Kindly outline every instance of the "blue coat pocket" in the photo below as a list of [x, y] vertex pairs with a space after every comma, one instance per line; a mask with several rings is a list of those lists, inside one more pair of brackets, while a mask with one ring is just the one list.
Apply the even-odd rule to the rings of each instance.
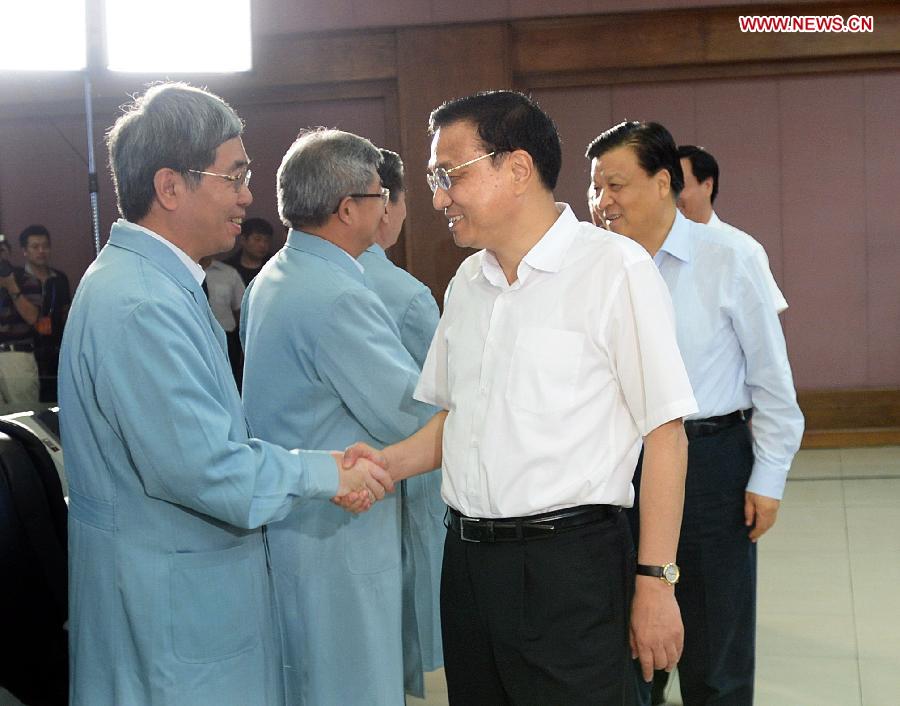
[[174, 554], [170, 557], [171, 613], [174, 653], [182, 662], [205, 663], [220, 661], [252, 649], [260, 643], [260, 604], [266, 598], [262, 584], [264, 578], [260, 573], [260, 561], [252, 555], [254, 551], [262, 551], [256, 543], [240, 545], [223, 550]]

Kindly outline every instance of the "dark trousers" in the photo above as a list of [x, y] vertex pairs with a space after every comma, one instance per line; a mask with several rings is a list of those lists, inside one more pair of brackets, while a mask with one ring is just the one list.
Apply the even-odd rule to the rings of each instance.
[[[748, 540], [749, 529], [744, 524], [744, 493], [753, 465], [752, 441], [749, 427], [742, 423], [713, 435], [690, 440], [689, 445], [684, 514], [677, 557], [682, 577], [675, 591], [685, 628], [684, 650], [678, 669], [683, 702], [687, 706], [750, 706], [753, 701], [756, 589], [756, 545]], [[629, 517], [634, 532], [639, 534], [638, 499]], [[641, 457], [635, 477], [636, 488], [640, 480]], [[649, 684], [645, 695], [649, 704]]]
[[226, 337], [227, 349], [229, 360], [239, 393], [242, 388], [242, 378], [244, 357], [239, 335], [238, 327], [233, 330], [234, 331], [226, 332]]
[[634, 552], [625, 517], [620, 512], [608, 520], [541, 538], [518, 542], [468, 543], [450, 530], [446, 539], [441, 587], [441, 611], [445, 667], [450, 705], [467, 706], [614, 706], [630, 703], [630, 662], [627, 639], [629, 609], [634, 580]]

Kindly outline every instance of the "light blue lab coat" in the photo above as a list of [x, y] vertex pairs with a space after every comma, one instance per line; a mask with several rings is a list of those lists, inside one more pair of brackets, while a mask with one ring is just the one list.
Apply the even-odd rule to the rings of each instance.
[[[359, 440], [381, 447], [410, 436], [435, 414], [435, 408], [411, 399], [420, 371], [402, 344], [398, 329], [379, 297], [366, 286], [362, 272], [347, 253], [322, 238], [291, 230], [286, 246], [264, 266], [245, 294], [241, 329], [245, 347], [244, 406], [253, 427], [274, 443], [312, 444], [319, 448], [341, 449]], [[402, 706], [404, 702], [401, 606], [401, 510], [399, 494], [393, 494], [358, 517], [330, 505], [292, 514], [269, 528], [277, 600], [285, 631], [286, 680], [288, 703], [310, 706]]]
[[187, 268], [167, 246], [122, 220], [113, 227], [110, 241], [82, 279], [66, 327], [59, 367], [61, 426], [70, 494], [69, 532], [71, 703], [77, 706], [172, 704], [245, 706], [283, 704], [280, 640], [275, 621], [262, 524], [285, 516], [298, 498], [319, 498], [309, 503], [332, 507], [327, 501], [338, 489], [334, 460], [322, 453], [292, 453], [249, 436], [225, 350], [225, 335], [212, 316], [205, 295]]
[[[441, 497], [441, 471], [437, 470], [404, 481], [401, 495], [403, 535], [403, 638], [406, 691], [424, 697], [423, 671], [431, 671], [443, 665], [439, 599], [443, 546], [446, 533], [444, 522], [446, 507]], [[381, 298], [399, 329], [402, 343], [412, 356], [421, 370], [440, 318], [438, 307], [429, 288], [410, 274], [390, 261], [381, 246], [373, 245], [359, 257], [359, 262], [364, 266], [366, 283]]]

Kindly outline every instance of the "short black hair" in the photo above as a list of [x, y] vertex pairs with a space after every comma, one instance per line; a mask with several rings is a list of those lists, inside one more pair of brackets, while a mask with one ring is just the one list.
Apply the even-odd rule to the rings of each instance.
[[432, 111], [429, 120], [429, 132], [433, 135], [441, 127], [465, 120], [474, 124], [486, 152], [503, 153], [521, 149], [529, 153], [536, 167], [543, 185], [551, 191], [555, 189], [562, 162], [562, 152], [558, 131], [554, 123], [533, 99], [519, 92], [503, 90], [480, 92], [469, 96], [448, 101]]
[[390, 190], [390, 202], [397, 203], [401, 192], [405, 191], [404, 176], [404, 165], [399, 155], [393, 151], [382, 148], [378, 148], [383, 160], [377, 170], [382, 186]]
[[664, 168], [670, 173], [671, 189], [676, 198], [684, 188], [684, 178], [675, 141], [669, 131], [659, 123], [653, 122], [625, 121], [604, 131], [588, 145], [585, 157], [594, 159], [613, 149], [625, 146], [630, 147], [635, 151], [639, 165], [647, 174], [652, 176]]
[[19, 236], [20, 245], [24, 250], [27, 246], [29, 237], [34, 236], [46, 236], [49, 242], [50, 236], [49, 230], [45, 226], [38, 224], [32, 224], [23, 229]]
[[710, 200], [713, 204], [718, 193], [719, 171], [719, 167], [716, 160], [713, 155], [704, 148], [692, 145], [680, 145], [678, 148], [678, 155], [680, 159], [686, 159], [690, 162], [692, 171], [698, 182], [702, 182], [711, 177], [713, 182]]
[[272, 238], [274, 234], [273, 226], [266, 219], [256, 217], [243, 220], [241, 227], [241, 236], [248, 237], [253, 233], [257, 233]]

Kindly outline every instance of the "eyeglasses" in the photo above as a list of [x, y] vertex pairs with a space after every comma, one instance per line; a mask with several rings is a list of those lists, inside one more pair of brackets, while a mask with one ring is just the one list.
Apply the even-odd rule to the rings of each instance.
[[432, 193], [436, 192], [438, 188], [445, 190], [450, 190], [452, 183], [449, 175], [453, 172], [468, 166], [486, 158], [491, 157], [501, 151], [499, 149], [486, 154], [482, 155], [473, 159], [448, 169], [441, 167], [437, 167], [431, 172], [426, 174], [427, 181]]
[[239, 192], [242, 187], [248, 188], [252, 173], [251, 169], [247, 169], [242, 173], [238, 175], [231, 175], [199, 170], [189, 169], [187, 171], [191, 173], [218, 177], [231, 182], [235, 191]]
[[381, 186], [380, 193], [352, 193], [342, 197], [332, 213], [337, 213], [344, 198], [382, 198], [382, 207], [386, 208], [390, 195], [390, 189]]

